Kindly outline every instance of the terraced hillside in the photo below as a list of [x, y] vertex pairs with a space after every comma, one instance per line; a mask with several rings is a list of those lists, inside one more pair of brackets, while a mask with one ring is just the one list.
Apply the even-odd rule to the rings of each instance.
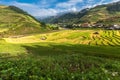
[[53, 32], [51, 33], [35, 34], [27, 36], [18, 36], [0, 39], [0, 79], [3, 80], [23, 80], [21, 79], [28, 80], [120, 80], [120, 31], [104, 30], [63, 30], [61, 31]]
[[30, 15], [24, 11], [14, 6], [0, 6], [0, 32], [2, 32], [1, 35], [18, 35], [27, 34], [34, 33], [42, 31], [42, 28], [41, 30], [42, 26], [41, 23], [34, 18]]
[[42, 42], [48, 42], [67, 43], [78, 44], [93, 45], [104, 45], [115, 46], [119, 46], [120, 44], [120, 31], [118, 30], [114, 31], [116, 30], [64, 30], [62, 31], [50, 33], [40, 34], [28, 36], [26, 36], [19, 38], [20, 37], [16, 38], [11, 37], [7, 38], [3, 38], [8, 42], [13, 43], [27, 43]]

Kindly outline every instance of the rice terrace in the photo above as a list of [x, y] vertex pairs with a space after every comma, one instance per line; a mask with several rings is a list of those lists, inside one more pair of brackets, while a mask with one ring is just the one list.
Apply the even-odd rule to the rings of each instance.
[[[1, 0], [0, 3], [5, 5], [0, 5], [0, 80], [120, 80], [120, 1], [116, 0], [106, 1], [108, 0], [100, 0], [99, 5], [96, 2], [96, 0], [88, 0], [84, 1], [80, 0], [70, 0], [62, 2], [58, 0], [52, 1], [41, 0], [41, 2], [34, 0], [27, 1], [27, 0], [22, 1], [22, 0], [17, 1], [17, 0], [13, 2], [10, 0], [7, 3], [5, 0]], [[81, 5], [85, 3], [88, 6], [88, 5], [92, 7], [87, 7]], [[89, 3], [90, 1], [95, 1], [91, 3]], [[49, 3], [49, 6], [44, 6], [46, 5]], [[95, 6], [92, 6], [94, 3]], [[84, 9], [80, 8], [83, 7]], [[11, 5], [12, 2], [12, 6]]]
[[[107, 46], [119, 46], [120, 44], [120, 31], [118, 30], [63, 30], [61, 31], [43, 34], [38, 34], [27, 36], [22, 37], [18, 38], [11, 37], [7, 38], [4, 38], [5, 41], [11, 43], [27, 43], [42, 42], [55, 42], [55, 43], [57, 42], [61, 43], [59, 42], [64, 42], [68, 43], [77, 44], [94, 45], [99, 46], [101, 45], [105, 46], [109, 45]], [[47, 39], [42, 39], [42, 38], [46, 38]]]
[[[77, 80], [97, 79], [99, 78], [105, 80], [109, 78], [118, 80], [119, 78], [119, 68], [120, 48], [119, 46], [120, 44], [119, 40], [120, 36], [120, 31], [118, 30], [67, 30], [60, 30], [62, 31], [39, 34], [35, 34], [27, 36], [17, 37], [10, 37], [1, 39], [1, 43], [0, 47], [1, 57], [2, 60], [0, 61], [1, 65], [1, 78], [6, 79], [14, 79], [18, 80], [23, 78], [26, 79], [36, 79], [40, 80], [49, 79], [79, 79]], [[46, 39], [41, 39], [46, 36]], [[11, 75], [15, 75], [13, 76], [11, 78]], [[28, 78], [27, 74], [28, 75], [30, 76]], [[5, 63], [3, 62], [6, 61]], [[26, 71], [31, 71], [29, 72]], [[67, 78], [66, 76], [67, 73]]]

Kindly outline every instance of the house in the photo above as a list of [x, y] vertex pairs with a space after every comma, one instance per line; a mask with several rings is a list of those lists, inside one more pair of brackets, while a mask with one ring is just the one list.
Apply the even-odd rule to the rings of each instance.
[[74, 24], [71, 26], [76, 27], [81, 27], [81, 24]]
[[92, 27], [91, 24], [87, 23], [83, 23], [82, 25], [81, 23], [81, 27], [85, 28]]
[[120, 30], [120, 25], [115, 24], [115, 25], [110, 26], [105, 29], [112, 30]]
[[97, 23], [93, 25], [93, 27], [102, 28], [104, 25], [101, 23]]
[[120, 25], [114, 25], [112, 26], [116, 29], [120, 29]]

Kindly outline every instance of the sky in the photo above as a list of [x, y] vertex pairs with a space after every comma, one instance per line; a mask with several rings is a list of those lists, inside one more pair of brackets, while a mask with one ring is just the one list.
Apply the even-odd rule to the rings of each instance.
[[36, 17], [40, 17], [43, 18], [41, 17], [55, 16], [60, 13], [64, 13], [74, 11], [74, 12], [79, 11], [85, 8], [89, 8], [93, 7], [97, 5], [106, 4], [108, 3], [120, 1], [120, 0], [0, 0], [0, 4], [5, 5], [13, 5], [18, 7], [26, 11], [30, 14]]

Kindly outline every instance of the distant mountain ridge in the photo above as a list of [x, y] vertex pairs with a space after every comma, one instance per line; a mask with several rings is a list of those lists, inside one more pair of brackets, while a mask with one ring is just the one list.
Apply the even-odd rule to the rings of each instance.
[[[89, 9], [89, 8], [84, 9], [77, 13], [67, 13], [58, 17], [53, 17], [44, 19], [43, 21], [48, 22], [46, 23], [51, 23], [60, 24], [58, 23], [65, 25], [80, 24], [88, 23], [91, 24], [96, 24], [100, 23], [98, 24], [108, 25], [106, 26], [116, 24], [120, 25], [120, 17], [119, 19], [120, 15], [120, 1], [118, 2], [108, 4], [100, 5], [99, 5], [95, 7]], [[112, 18], [112, 22], [111, 20]]]
[[53, 16], [43, 19], [42, 21], [48, 23], [65, 23], [70, 21], [68, 20], [72, 20], [69, 22], [73, 21], [74, 22], [76, 21], [72, 19], [75, 18], [73, 19], [78, 18], [80, 18], [86, 14], [88, 9], [88, 8], [84, 9], [82, 11], [78, 12], [73, 12], [65, 13], [61, 15]]

